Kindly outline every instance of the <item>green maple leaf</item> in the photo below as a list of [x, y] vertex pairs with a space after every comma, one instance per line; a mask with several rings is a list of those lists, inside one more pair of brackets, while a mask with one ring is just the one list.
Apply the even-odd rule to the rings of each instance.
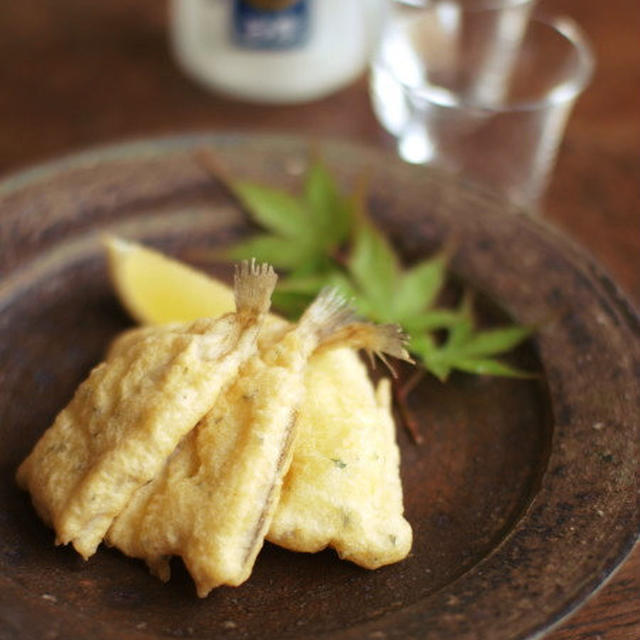
[[313, 273], [298, 272], [281, 279], [272, 297], [273, 306], [290, 318], [297, 318], [309, 305], [320, 291], [326, 286], [335, 288], [347, 299], [355, 301], [356, 295], [352, 284], [342, 271], [336, 268]]
[[339, 247], [348, 237], [351, 226], [351, 209], [349, 201], [341, 193], [335, 181], [322, 161], [316, 160], [310, 167], [305, 177], [304, 190], [304, 199], [312, 214], [323, 245], [329, 252]]
[[454, 370], [482, 375], [527, 377], [531, 375], [498, 359], [531, 335], [532, 328], [514, 325], [482, 330], [476, 327], [471, 296], [465, 293], [457, 309], [437, 307], [438, 300], [447, 280], [450, 247], [406, 269], [402, 268], [401, 261], [388, 238], [374, 223], [367, 209], [365, 181], [361, 181], [350, 198], [344, 195], [322, 161], [317, 159], [310, 166], [305, 176], [301, 195], [294, 195], [279, 189], [242, 180], [230, 180], [213, 160], [208, 166], [229, 188], [251, 217], [265, 231], [233, 246], [226, 254], [232, 259], [257, 258], [287, 272], [280, 280], [273, 297], [273, 306], [291, 318], [297, 318], [323, 287], [333, 286], [352, 302], [362, 316], [377, 322], [399, 324], [409, 336], [409, 350], [421, 360], [427, 370], [444, 382]]
[[419, 332], [412, 336], [412, 342], [410, 346], [425, 364], [426, 368], [442, 381], [446, 381], [453, 369], [479, 375], [529, 378], [533, 375], [499, 360], [495, 356], [506, 353], [520, 344], [533, 333], [533, 328], [515, 325], [511, 325], [485, 330], [479, 330], [475, 328], [471, 298], [470, 294], [465, 294], [458, 310], [458, 321], [447, 326], [447, 336], [441, 344], [437, 344], [429, 333]]
[[[514, 325], [479, 332], [475, 327], [471, 296], [465, 294], [458, 310], [439, 309], [434, 307], [446, 281], [450, 248], [405, 270], [401, 270], [399, 259], [388, 240], [372, 222], [361, 200], [356, 209], [358, 222], [355, 230], [348, 268], [356, 287], [357, 309], [377, 322], [392, 322], [400, 324], [410, 337], [409, 350], [420, 358], [427, 369], [444, 382], [454, 369], [481, 375], [528, 377], [527, 373], [498, 360], [496, 356], [511, 350], [532, 334], [531, 328]], [[433, 331], [444, 330], [447, 337], [440, 343], [434, 338]]]
[[358, 293], [357, 297], [359, 308], [364, 309], [365, 314], [372, 319], [381, 322], [392, 321], [393, 314], [390, 302], [393, 298], [400, 272], [398, 260], [387, 239], [368, 221], [360, 220], [354, 234], [350, 255], [347, 262], [349, 274]]
[[318, 160], [312, 164], [306, 175], [302, 196], [295, 196], [285, 191], [268, 186], [256, 184], [246, 181], [228, 181], [227, 184], [253, 220], [265, 229], [265, 233], [234, 245], [226, 254], [233, 260], [250, 256], [260, 261], [269, 262], [278, 268], [298, 273], [331, 272], [330, 256], [344, 241], [350, 229], [350, 208], [324, 164]]

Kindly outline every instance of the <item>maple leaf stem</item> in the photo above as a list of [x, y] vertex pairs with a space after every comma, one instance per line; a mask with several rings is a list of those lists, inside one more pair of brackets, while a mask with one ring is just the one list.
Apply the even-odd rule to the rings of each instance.
[[423, 368], [416, 368], [412, 373], [412, 374], [402, 388], [402, 391], [406, 398], [413, 391], [426, 374], [426, 370]]
[[423, 439], [419, 429], [418, 423], [411, 411], [408, 405], [408, 398], [410, 394], [416, 387], [425, 374], [424, 368], [418, 368], [408, 379], [402, 380], [396, 377], [392, 381], [393, 393], [403, 426], [409, 433], [414, 444], [419, 445], [423, 443]]
[[234, 181], [229, 172], [223, 166], [212, 152], [205, 148], [201, 148], [194, 151], [193, 156], [198, 165], [220, 184], [228, 194], [239, 203], [238, 195], [234, 187]]

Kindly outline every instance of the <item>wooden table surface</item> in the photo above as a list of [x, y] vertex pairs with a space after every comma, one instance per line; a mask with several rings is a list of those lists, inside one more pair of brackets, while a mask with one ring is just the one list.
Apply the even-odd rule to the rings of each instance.
[[[0, 174], [15, 171], [32, 163], [97, 144], [129, 138], [197, 130], [264, 130], [346, 138], [393, 151], [393, 141], [380, 130], [369, 108], [365, 79], [326, 99], [303, 106], [269, 107], [243, 104], [208, 94], [183, 76], [174, 65], [166, 44], [166, 7], [160, 0], [114, 0], [91, 3], [78, 0], [26, 0], [0, 3]], [[544, 215], [589, 249], [612, 274], [636, 306], [640, 306], [640, 10], [638, 0], [543, 0], [544, 10], [574, 16], [592, 40], [598, 62], [593, 82], [579, 101], [569, 123], [551, 185], [544, 203]], [[548, 640], [640, 640], [640, 545], [635, 550], [608, 584], [548, 636]]]

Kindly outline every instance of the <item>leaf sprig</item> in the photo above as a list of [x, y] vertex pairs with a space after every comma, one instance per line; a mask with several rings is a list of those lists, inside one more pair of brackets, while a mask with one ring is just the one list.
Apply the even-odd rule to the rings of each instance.
[[480, 375], [526, 377], [532, 375], [497, 359], [531, 335], [533, 328], [514, 325], [479, 330], [475, 321], [471, 296], [467, 291], [455, 309], [436, 306], [447, 279], [447, 269], [452, 250], [447, 248], [405, 269], [389, 240], [376, 226], [367, 210], [365, 182], [361, 181], [352, 194], [344, 194], [321, 159], [313, 161], [304, 177], [302, 192], [299, 196], [273, 187], [230, 178], [211, 155], [203, 153], [199, 157], [202, 164], [231, 191], [251, 217], [264, 231], [238, 243], [226, 252], [226, 257], [236, 260], [251, 257], [268, 262], [286, 273], [279, 283], [273, 298], [274, 307], [290, 318], [296, 318], [324, 286], [334, 286], [353, 301], [360, 315], [374, 321], [399, 324], [409, 336], [409, 349], [423, 364], [426, 370], [444, 382], [454, 370]]

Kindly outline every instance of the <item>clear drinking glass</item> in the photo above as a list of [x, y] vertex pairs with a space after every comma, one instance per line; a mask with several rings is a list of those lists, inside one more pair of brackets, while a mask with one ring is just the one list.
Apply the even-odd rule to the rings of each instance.
[[373, 108], [381, 124], [396, 137], [399, 155], [408, 162], [437, 164], [491, 187], [523, 207], [534, 209], [546, 186], [567, 119], [576, 98], [588, 82], [593, 68], [593, 57], [589, 46], [577, 26], [567, 18], [530, 17], [531, 3], [520, 0], [461, 0], [420, 3], [397, 3], [383, 32], [378, 51], [372, 63], [370, 88]]

